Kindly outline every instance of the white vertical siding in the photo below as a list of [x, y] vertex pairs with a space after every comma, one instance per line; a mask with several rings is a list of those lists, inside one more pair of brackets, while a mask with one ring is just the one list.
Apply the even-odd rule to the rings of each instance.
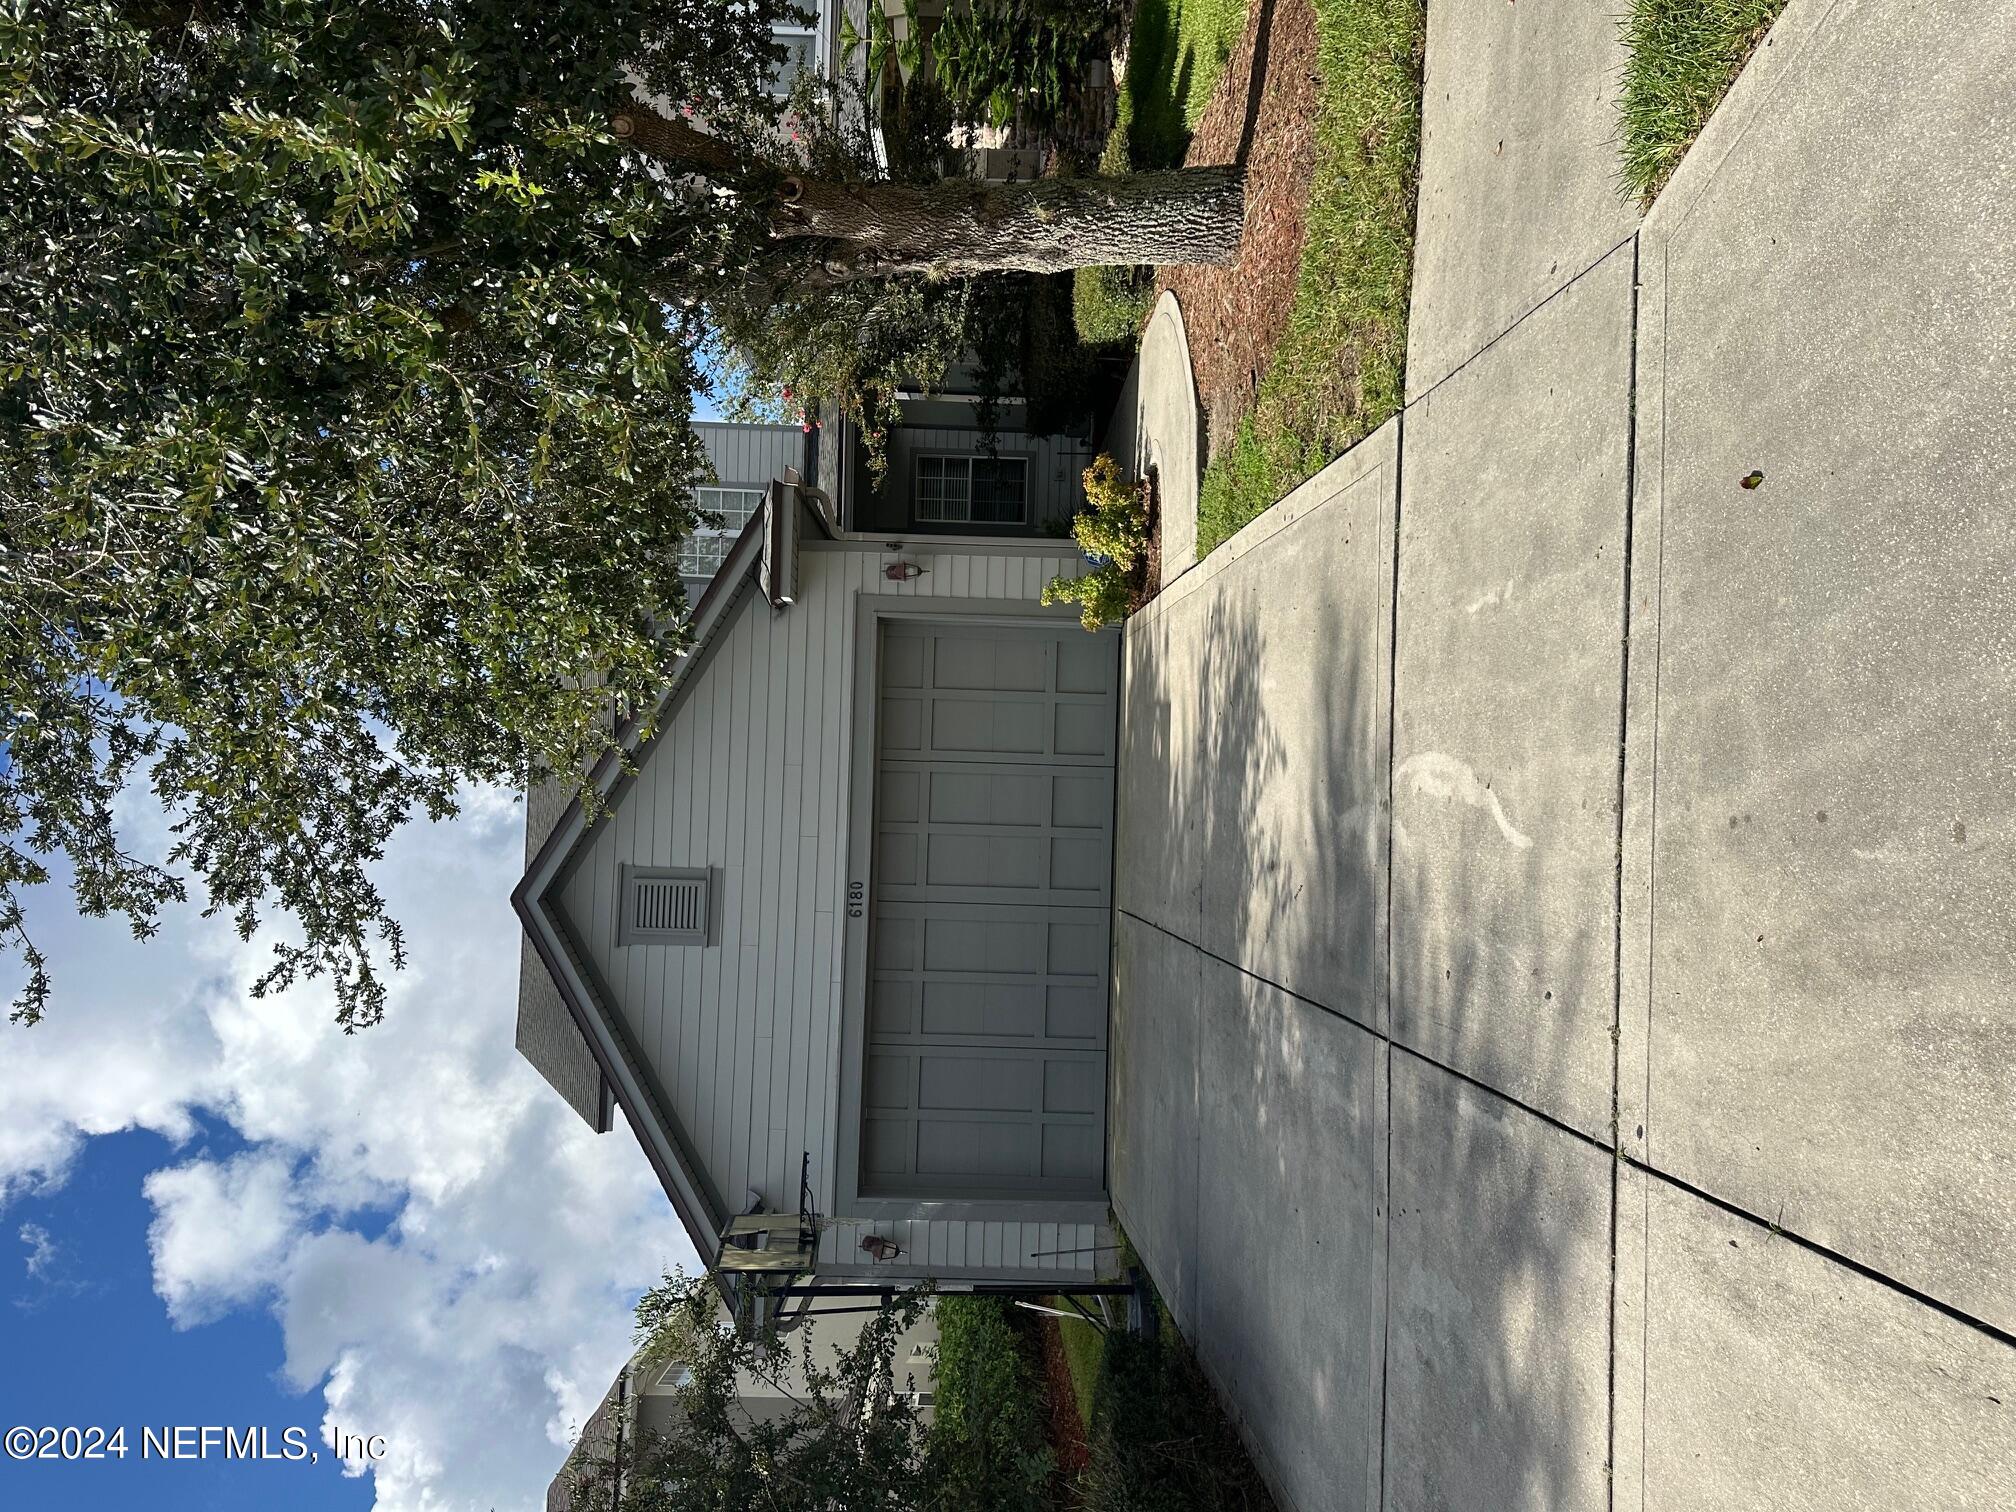
[[[1035, 600], [1049, 579], [1081, 570], [1076, 554], [968, 551], [952, 548], [910, 553], [930, 570], [905, 584], [886, 580], [880, 547], [807, 546], [801, 559], [799, 601], [781, 614], [748, 592], [612, 813], [580, 849], [559, 893], [560, 905], [714, 1189], [732, 1211], [753, 1187], [773, 1208], [795, 1205], [801, 1153], [810, 1150], [820, 1206], [830, 1211], [835, 1193], [847, 812], [858, 599], [861, 594]], [[876, 1268], [858, 1248], [865, 1225], [837, 1223], [822, 1241], [822, 1271], [900, 1276], [926, 1270], [936, 1275], [1081, 1274], [1094, 1268], [1092, 1255], [1032, 1256], [1031, 1251], [1097, 1243], [1102, 1234], [1091, 1225], [919, 1221], [874, 1226], [906, 1247], [906, 1262]], [[704, 948], [614, 944], [618, 867], [626, 865], [711, 868], [716, 881], [715, 942]]]
[[713, 466], [718, 480], [723, 486], [762, 487], [782, 475], [784, 468], [801, 465], [804, 453], [804, 434], [798, 426], [719, 421], [695, 423], [693, 428]]

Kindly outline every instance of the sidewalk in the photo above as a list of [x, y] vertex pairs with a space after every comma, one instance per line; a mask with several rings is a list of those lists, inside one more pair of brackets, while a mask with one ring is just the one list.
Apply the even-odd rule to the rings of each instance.
[[1642, 227], [1610, 189], [1612, 145], [1590, 126], [1621, 61], [1603, 8], [1545, 0], [1476, 7], [1431, 3], [1421, 223], [1407, 411], [1168, 587], [1130, 626], [1121, 769], [1112, 1187], [1119, 1213], [1290, 1509], [2007, 1508], [2016, 1495], [2016, 641], [2016, 151], [2016, 37], [1958, 1], [1795, 0]]

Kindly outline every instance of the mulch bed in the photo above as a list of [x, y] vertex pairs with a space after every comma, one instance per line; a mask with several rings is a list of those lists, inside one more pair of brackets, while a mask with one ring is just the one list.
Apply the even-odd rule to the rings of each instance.
[[1049, 1439], [1056, 1461], [1059, 1475], [1067, 1480], [1074, 1478], [1089, 1464], [1089, 1450], [1083, 1424], [1079, 1416], [1073, 1381], [1062, 1344], [1060, 1319], [1043, 1316], [1040, 1328]]
[[1310, 0], [1250, 0], [1246, 33], [1231, 56], [1185, 156], [1187, 166], [1210, 166], [1243, 161], [1246, 169], [1246, 216], [1238, 260], [1229, 267], [1186, 267], [1164, 271], [1159, 286], [1174, 290], [1180, 302], [1206, 425], [1207, 456], [1218, 457], [1251, 407], [1271, 354], [1286, 329], [1295, 295], [1305, 236], [1304, 214], [1313, 173], [1320, 80], [1316, 16]]
[[1152, 464], [1141, 481], [1148, 547], [1136, 569], [1136, 578], [1128, 611], [1130, 615], [1137, 613], [1156, 597], [1161, 587], [1161, 512], [1159, 496], [1159, 472]]

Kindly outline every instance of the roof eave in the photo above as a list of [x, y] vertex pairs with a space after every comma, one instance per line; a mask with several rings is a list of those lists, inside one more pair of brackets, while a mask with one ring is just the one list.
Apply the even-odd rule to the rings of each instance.
[[[712, 1269], [727, 1215], [719, 1211], [692, 1159], [629, 1059], [613, 1017], [578, 966], [548, 905], [547, 894], [566, 870], [566, 864], [589, 827], [579, 794], [571, 802], [511, 894], [512, 905], [654, 1169], [703, 1262]], [[651, 712], [650, 725], [655, 730], [691, 670], [704, 663], [709, 646], [745, 589], [755, 586], [772, 540], [771, 507], [752, 516], [694, 609], [692, 641]], [[615, 744], [590, 771], [589, 786], [608, 801], [627, 773], [625, 758], [638, 750], [645, 719], [633, 717], [617, 732]]]

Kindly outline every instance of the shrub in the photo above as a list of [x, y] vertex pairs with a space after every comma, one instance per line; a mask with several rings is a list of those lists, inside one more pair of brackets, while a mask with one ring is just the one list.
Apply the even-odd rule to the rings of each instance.
[[1077, 602], [1082, 606], [1081, 622], [1088, 631], [1119, 621], [1132, 611], [1144, 591], [1150, 538], [1146, 490], [1142, 482], [1125, 479], [1111, 455], [1101, 454], [1083, 475], [1088, 506], [1073, 520], [1072, 536], [1091, 561], [1093, 570], [1078, 577], [1057, 577], [1043, 590], [1043, 603]]
[[1082, 267], [1074, 271], [1072, 297], [1073, 321], [1080, 339], [1091, 345], [1136, 345], [1155, 297], [1153, 269], [1138, 267]]
[[986, 1508], [1006, 1512], [1045, 1512], [1054, 1461], [1046, 1443], [1041, 1394], [1019, 1337], [1000, 1298], [977, 1296], [943, 1296], [935, 1309], [940, 1338], [935, 1379], [935, 1416], [926, 1438], [934, 1505], [946, 1508]]
[[[1062, 3], [1058, 0], [975, 0], [968, 8], [948, 9], [928, 47], [946, 92], [967, 119], [999, 127], [1008, 124], [1018, 106], [1037, 121], [1053, 120], [1063, 108], [1068, 86], [1105, 52], [1104, 33], [1111, 19], [1104, 7]], [[911, 9], [913, 36], [918, 26]]]
[[1274, 1512], [1274, 1504], [1212, 1389], [1177, 1336], [1136, 1337], [1117, 1331], [1108, 1335], [1094, 1400], [1089, 1466], [1077, 1480], [1080, 1512]]

